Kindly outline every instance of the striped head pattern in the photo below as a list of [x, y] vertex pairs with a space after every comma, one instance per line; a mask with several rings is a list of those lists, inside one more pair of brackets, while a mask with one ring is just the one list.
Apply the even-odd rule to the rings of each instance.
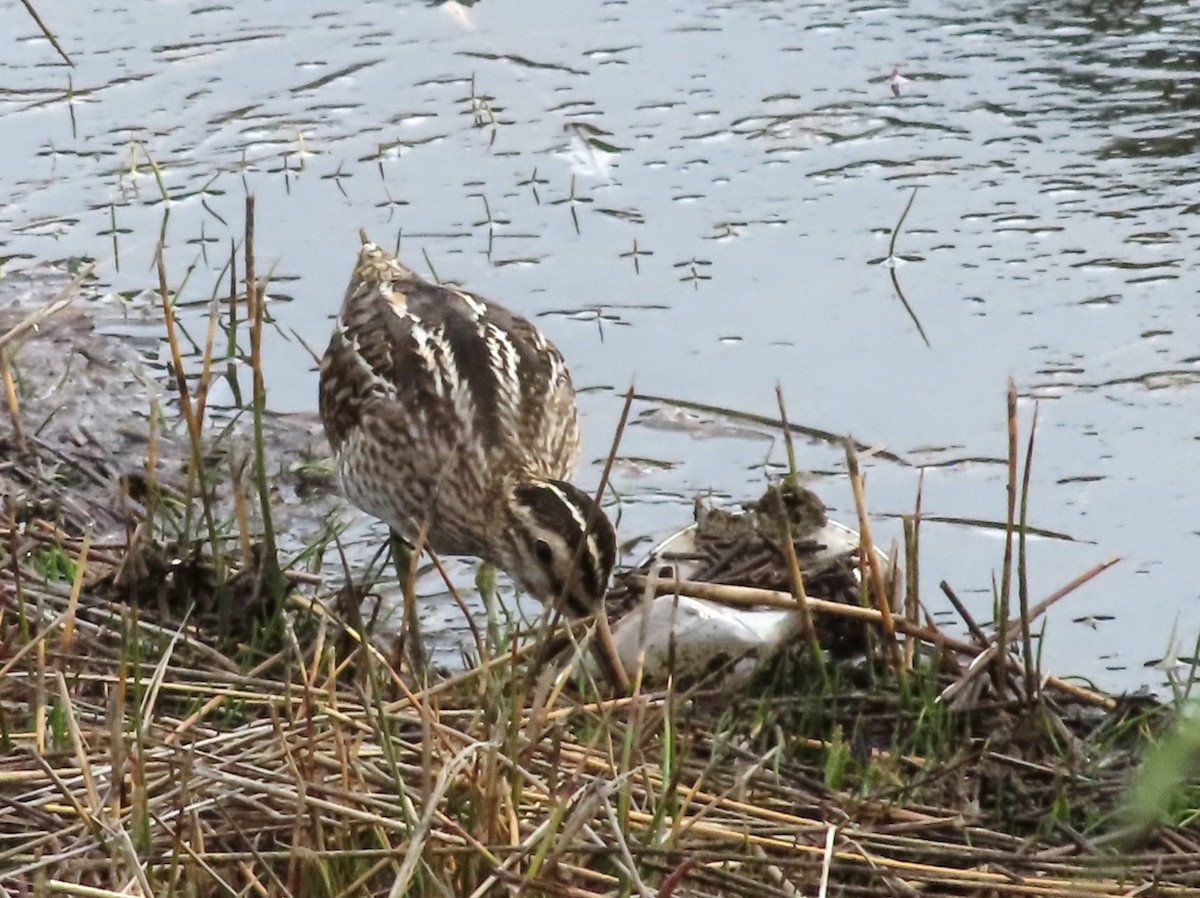
[[511, 510], [513, 517], [500, 565], [531, 594], [550, 606], [560, 603], [563, 610], [572, 616], [584, 617], [601, 610], [616, 554], [616, 536], [611, 522], [587, 494], [567, 482], [548, 480], [523, 484], [514, 489]]

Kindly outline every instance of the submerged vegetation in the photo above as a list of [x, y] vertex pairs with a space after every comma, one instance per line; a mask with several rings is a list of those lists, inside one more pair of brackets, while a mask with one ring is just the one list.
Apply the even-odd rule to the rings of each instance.
[[[936, 628], [922, 607], [919, 561], [920, 501], [905, 522], [906, 544], [889, 583], [873, 545], [855, 448], [847, 442], [847, 463], [863, 539], [857, 571], [840, 571], [840, 583], [866, 584], [849, 603], [822, 602], [790, 551], [779, 583], [659, 583], [657, 588], [722, 601], [807, 609], [810, 637], [831, 617], [855, 633], [856, 658], [836, 658], [802, 637], [738, 688], [715, 676], [650, 688], [635, 677], [631, 695], [607, 697], [584, 675], [580, 648], [546, 665], [547, 638], [513, 631], [497, 652], [479, 638], [480, 663], [430, 682], [381, 638], [363, 601], [380, 573], [349, 569], [339, 586], [320, 575], [320, 561], [340, 539], [332, 524], [298, 547], [282, 537], [285, 496], [310, 501], [329, 496], [329, 471], [310, 431], [282, 435], [267, 408], [259, 346], [269, 313], [254, 259], [251, 201], [243, 245], [224, 275], [244, 288], [212, 302], [205, 335], [195, 340], [175, 317], [177, 294], [160, 259], [157, 297], [170, 356], [168, 384], [150, 394], [140, 448], [53, 445], [45, 436], [58, 393], [28, 386], [20, 341], [49, 338], [24, 320], [0, 338], [9, 425], [2, 435], [0, 550], [0, 889], [4, 895], [391, 895], [986, 895], [1200, 895], [1200, 791], [1177, 773], [1189, 758], [1186, 742], [1167, 762], [1153, 829], [1123, 811], [1129, 776], [1177, 710], [1148, 699], [1116, 699], [1041, 672], [1033, 627], [1042, 611], [1105, 568], [1103, 564], [1036, 603], [1024, 562], [1032, 425], [1021, 457], [1015, 391], [1009, 390], [1009, 496], [993, 633], [973, 620], [944, 583], [971, 636], [963, 641]], [[214, 381], [225, 378], [239, 407], [226, 416], [208, 407]], [[83, 284], [83, 276], [33, 318], [49, 323]]]

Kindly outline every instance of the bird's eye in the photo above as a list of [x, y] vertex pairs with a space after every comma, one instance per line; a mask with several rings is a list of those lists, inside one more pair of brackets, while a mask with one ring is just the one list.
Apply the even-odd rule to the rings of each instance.
[[539, 562], [546, 566], [550, 566], [554, 559], [554, 553], [552, 547], [546, 540], [538, 539], [534, 545], [534, 553]]

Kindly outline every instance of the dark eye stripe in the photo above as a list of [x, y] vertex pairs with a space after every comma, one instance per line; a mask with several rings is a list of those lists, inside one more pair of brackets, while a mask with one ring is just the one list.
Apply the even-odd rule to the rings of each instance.
[[[538, 526], [559, 534], [568, 547], [577, 550], [585, 536], [585, 526], [590, 516], [595, 516], [586, 532], [587, 548], [580, 555], [577, 574], [580, 590], [585, 596], [602, 597], [616, 554], [616, 540], [612, 526], [603, 512], [596, 508], [590, 496], [567, 482], [551, 481], [543, 483], [528, 484], [516, 489], [516, 499], [528, 509]], [[583, 615], [590, 614], [593, 609], [589, 607], [585, 609], [575, 607], [570, 610]], [[576, 606], [586, 601], [583, 596], [570, 596]]]

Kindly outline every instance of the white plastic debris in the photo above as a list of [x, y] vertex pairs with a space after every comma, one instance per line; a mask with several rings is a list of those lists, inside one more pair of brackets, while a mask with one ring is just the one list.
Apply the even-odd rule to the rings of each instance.
[[[728, 687], [742, 682], [802, 632], [801, 612], [771, 608], [747, 609], [669, 593], [641, 602], [611, 627], [617, 651], [631, 679], [640, 666], [645, 684], [663, 684], [672, 673], [678, 681], [695, 681], [718, 670], [725, 670], [719, 684]], [[691, 579], [700, 565], [687, 557], [695, 554], [695, 525], [672, 536], [652, 552], [647, 566], [652, 584]], [[811, 536], [812, 542], [822, 546], [809, 561], [850, 554], [859, 548], [859, 534], [848, 527], [829, 520]], [[888, 560], [876, 549], [876, 555], [888, 576]], [[663, 557], [680, 560], [662, 561]]]

